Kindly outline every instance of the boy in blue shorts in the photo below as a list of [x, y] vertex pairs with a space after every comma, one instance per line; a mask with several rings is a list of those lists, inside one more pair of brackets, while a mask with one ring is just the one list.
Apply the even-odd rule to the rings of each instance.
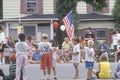
[[94, 60], [95, 58], [94, 53], [95, 55], [93, 47], [94, 43], [94, 41], [92, 40], [88, 40], [87, 44], [88, 42], [88, 46], [84, 48], [85, 54], [85, 66], [88, 71], [87, 72], [87, 80], [91, 80], [92, 78], [92, 72], [94, 65]]

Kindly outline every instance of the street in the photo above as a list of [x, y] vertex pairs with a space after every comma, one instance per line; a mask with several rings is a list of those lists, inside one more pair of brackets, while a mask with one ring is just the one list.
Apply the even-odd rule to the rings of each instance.
[[[69, 80], [73, 79], [74, 75], [74, 68], [72, 64], [73, 63], [64, 63], [62, 64], [57, 64], [57, 68], [56, 66], [57, 72], [58, 80], [65, 80], [63, 79], [68, 80]], [[28, 69], [28, 80], [41, 80], [39, 79], [43, 76], [42, 71], [41, 69], [40, 71], [40, 67], [39, 64], [29, 64]], [[79, 68], [79, 79], [81, 80], [85, 80], [86, 78], [86, 70], [84, 64], [85, 63], [80, 63]], [[0, 65], [0, 68], [2, 68], [5, 74], [8, 75], [9, 74], [8, 71], [8, 66], [10, 65], [7, 64], [5, 65]], [[111, 74], [112, 76], [110, 77], [115, 77], [113, 75], [115, 74], [113, 73], [115, 68], [115, 63], [110, 63], [111, 67]], [[94, 69], [98, 70], [98, 63], [95, 63]], [[53, 80], [53, 72], [52, 74], [52, 80]], [[2, 80], [2, 78], [0, 78], [0, 80]]]

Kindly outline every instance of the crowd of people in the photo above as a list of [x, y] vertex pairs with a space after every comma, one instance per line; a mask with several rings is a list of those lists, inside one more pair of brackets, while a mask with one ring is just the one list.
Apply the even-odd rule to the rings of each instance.
[[[59, 63], [73, 63], [74, 68], [75, 70], [75, 74], [74, 79], [78, 79], [79, 77], [79, 64], [80, 62], [85, 63], [85, 66], [87, 70], [87, 80], [91, 80], [95, 78], [92, 77], [92, 74], [95, 74], [97, 78], [103, 79], [107, 79], [111, 78], [111, 73], [109, 59], [108, 52], [109, 54], [109, 49], [107, 45], [106, 45], [104, 41], [100, 41], [100, 44], [97, 51], [97, 55], [99, 56], [100, 60], [98, 67], [99, 67], [99, 70], [95, 70], [94, 68], [94, 64], [96, 61], [96, 54], [94, 49], [95, 37], [95, 36], [90, 27], [86, 32], [85, 36], [81, 36], [80, 38], [75, 37], [72, 41], [69, 41], [69, 38], [67, 37], [66, 36], [62, 44], [62, 49], [59, 49], [57, 45], [56, 44], [55, 40], [50, 40], [49, 42], [48, 38], [49, 36], [45, 33], [44, 32], [41, 36], [41, 41], [37, 43], [32, 40], [32, 36], [26, 36], [25, 34], [21, 33], [18, 35], [19, 40], [16, 42], [15, 42], [13, 37], [11, 36], [10, 35], [7, 39], [1, 27], [0, 28], [0, 64], [5, 64], [5, 61], [4, 50], [6, 47], [10, 49], [10, 54], [9, 58], [10, 62], [9, 71], [10, 74], [7, 76], [3, 73], [2, 69], [0, 69], [0, 76], [4, 77], [3, 78], [3, 80], [27, 80], [27, 67], [28, 63], [35, 64], [40, 64], [41, 71], [42, 69], [43, 71], [43, 76], [41, 79], [45, 80], [51, 78], [51, 70], [53, 70], [54, 78], [56, 80], [57, 78], [56, 64]], [[116, 30], [112, 35], [112, 37], [113, 43], [112, 43], [114, 50], [110, 55], [115, 55], [115, 63], [117, 63], [116, 68], [114, 73], [116, 78], [120, 78], [120, 54], [120, 35], [118, 30]]]

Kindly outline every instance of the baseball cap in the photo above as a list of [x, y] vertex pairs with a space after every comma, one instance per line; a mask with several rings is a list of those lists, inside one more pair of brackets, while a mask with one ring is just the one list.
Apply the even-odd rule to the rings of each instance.
[[42, 33], [42, 37], [48, 37], [48, 34], [44, 33]]
[[11, 61], [15, 61], [16, 59], [16, 54], [11, 54], [9, 57], [10, 62]]

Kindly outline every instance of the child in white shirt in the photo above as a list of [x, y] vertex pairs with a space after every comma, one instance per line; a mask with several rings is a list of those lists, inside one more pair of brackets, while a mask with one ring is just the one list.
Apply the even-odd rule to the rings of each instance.
[[26, 36], [22, 33], [20, 33], [19, 36], [20, 41], [15, 44], [16, 56], [16, 76], [15, 80], [20, 80], [20, 73], [22, 68], [23, 80], [27, 80], [27, 70], [28, 60], [27, 55], [28, 57], [28, 51], [29, 47], [27, 43], [25, 41]]
[[74, 44], [72, 55], [73, 64], [75, 68], [75, 79], [78, 79], [79, 74], [79, 70], [80, 56], [80, 51], [79, 38], [74, 38], [73, 41], [73, 46]]
[[118, 62], [120, 58], [120, 40], [118, 40], [117, 51], [115, 53], [115, 62]]
[[58, 62], [56, 62], [57, 56], [57, 49], [56, 44], [54, 40], [50, 40], [49, 42], [51, 43], [52, 47], [52, 68], [54, 76], [54, 79], [56, 80], [57, 78], [56, 63]]
[[85, 65], [88, 70], [87, 73], [87, 80], [91, 80], [92, 76], [92, 72], [94, 65], [94, 60], [95, 58], [94, 53], [95, 55], [93, 47], [94, 43], [94, 41], [92, 40], [88, 40], [88, 47], [86, 47], [84, 48], [85, 54]]

